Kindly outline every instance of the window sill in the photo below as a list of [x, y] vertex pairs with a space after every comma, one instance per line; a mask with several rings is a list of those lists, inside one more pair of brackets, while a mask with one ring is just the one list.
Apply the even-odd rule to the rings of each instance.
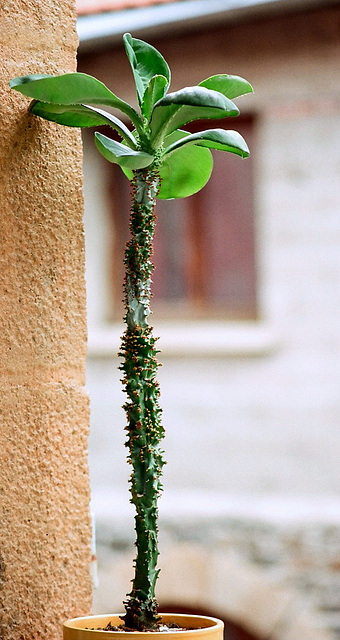
[[[255, 496], [254, 494], [230, 494], [222, 492], [197, 489], [180, 489], [166, 490], [160, 501], [159, 508], [160, 519], [169, 523], [173, 522], [178, 530], [179, 523], [185, 523], [199, 520], [201, 524], [206, 520], [230, 520], [254, 521], [286, 526], [301, 525], [307, 526], [319, 524], [331, 525], [337, 528], [340, 524], [340, 499], [332, 495], [314, 496], [290, 496], [278, 493], [274, 495], [267, 494]], [[110, 523], [108, 530], [111, 536], [117, 520], [114, 514], [120, 513], [119, 528], [124, 523], [133, 521], [134, 509], [129, 500], [129, 494], [127, 490], [113, 490], [112, 486], [98, 485], [92, 491], [92, 509], [99, 524]]]
[[[263, 322], [248, 322], [199, 321], [195, 322], [172, 323], [158, 322], [154, 334], [161, 336], [157, 344], [162, 353], [162, 357], [199, 357], [203, 356], [218, 357], [260, 357], [269, 355], [278, 349], [279, 345], [278, 337], [270, 326]], [[88, 358], [110, 358], [118, 352], [120, 344], [120, 337], [125, 329], [122, 324], [109, 324], [89, 328], [88, 345]]]

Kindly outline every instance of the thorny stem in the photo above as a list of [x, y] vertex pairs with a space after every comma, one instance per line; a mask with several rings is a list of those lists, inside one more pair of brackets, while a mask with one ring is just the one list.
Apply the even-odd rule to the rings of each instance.
[[157, 602], [155, 598], [155, 585], [159, 571], [157, 567], [158, 551], [158, 530], [157, 526], [158, 512], [157, 501], [162, 488], [160, 478], [164, 464], [160, 442], [165, 434], [161, 422], [161, 410], [158, 402], [159, 388], [156, 378], [158, 368], [156, 342], [148, 322], [150, 310], [153, 241], [155, 221], [154, 207], [159, 184], [159, 178], [157, 172], [149, 168], [135, 172], [133, 182], [133, 196], [130, 220], [131, 240], [126, 244], [125, 261], [125, 277], [124, 288], [126, 313], [125, 317], [126, 329], [122, 341], [121, 354], [123, 358], [121, 369], [124, 373], [123, 381], [128, 400], [124, 406], [128, 421], [126, 429], [128, 433], [126, 445], [129, 449], [129, 461], [133, 467], [130, 481], [131, 501], [135, 506], [136, 512], [135, 521], [137, 554], [135, 561], [135, 573], [132, 590], [125, 603], [126, 613], [124, 620], [126, 626], [138, 630], [154, 628], [157, 623]]

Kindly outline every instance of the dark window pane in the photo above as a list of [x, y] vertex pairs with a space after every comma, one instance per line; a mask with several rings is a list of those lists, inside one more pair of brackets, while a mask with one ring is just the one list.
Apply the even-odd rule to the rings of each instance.
[[[175, 317], [183, 316], [198, 317], [222, 317], [230, 319], [253, 319], [257, 317], [255, 252], [253, 210], [252, 158], [244, 160], [230, 153], [214, 151], [214, 168], [210, 181], [198, 194], [181, 200], [157, 201], [157, 220], [154, 249], [153, 303], [152, 307], [156, 316]], [[112, 197], [115, 228], [114, 252], [115, 316], [122, 317], [121, 297], [123, 274], [122, 258], [125, 243], [128, 238], [128, 218], [130, 193], [128, 182], [117, 166], [112, 165]], [[232, 119], [215, 121], [214, 126], [220, 128], [235, 128], [245, 137], [250, 147], [253, 147], [254, 122], [252, 118], [237, 118], [234, 123]], [[192, 132], [211, 127], [211, 122], [199, 121], [187, 126]]]

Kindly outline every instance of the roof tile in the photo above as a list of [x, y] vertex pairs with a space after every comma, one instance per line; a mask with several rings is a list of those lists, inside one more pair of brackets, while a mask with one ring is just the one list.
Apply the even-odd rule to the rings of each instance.
[[176, 0], [76, 0], [77, 11], [78, 15], [94, 14], [98, 13], [118, 11], [130, 8], [135, 8], [164, 3], [174, 2]]

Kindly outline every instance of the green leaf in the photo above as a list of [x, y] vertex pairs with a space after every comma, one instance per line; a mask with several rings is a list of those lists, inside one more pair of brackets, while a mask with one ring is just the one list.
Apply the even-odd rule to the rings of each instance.
[[[168, 199], [186, 197], [198, 192], [208, 181], [210, 177], [213, 165], [213, 160], [210, 151], [201, 147], [193, 145], [188, 145], [180, 148], [169, 155], [164, 156], [160, 169], [161, 183], [161, 187], [157, 198], [164, 199]], [[175, 131], [167, 137], [166, 141], [169, 146], [177, 141], [187, 137], [189, 134], [183, 131]]]
[[9, 83], [10, 88], [13, 88], [18, 90], [22, 92], [18, 87], [22, 84], [46, 78], [51, 77], [50, 75], [46, 74], [32, 74], [27, 76], [17, 77], [15, 78], [10, 80]]
[[133, 170], [141, 169], [147, 167], [154, 161], [154, 157], [151, 155], [141, 151], [136, 151], [121, 143], [117, 142], [98, 132], [95, 132], [95, 144], [100, 153], [110, 162], [118, 164], [123, 167]]
[[238, 76], [223, 74], [219, 74], [210, 77], [198, 84], [200, 86], [217, 91], [221, 93], [231, 100], [245, 94], [253, 92], [253, 89], [249, 82]]
[[149, 85], [145, 91], [142, 106], [142, 112], [146, 119], [149, 120], [154, 106], [156, 102], [162, 98], [165, 92], [165, 88], [167, 81], [165, 77], [161, 75], [155, 75], [150, 81]]
[[37, 101], [33, 101], [29, 107], [30, 112], [43, 118], [66, 126], [77, 127], [90, 127], [104, 125], [108, 125], [119, 133], [132, 148], [136, 148], [137, 144], [134, 137], [124, 123], [110, 113], [94, 107], [86, 105], [62, 105]]
[[165, 154], [172, 154], [177, 149], [186, 145], [195, 144], [201, 146], [233, 153], [244, 158], [250, 155], [249, 149], [243, 137], [237, 132], [232, 130], [216, 129], [212, 129], [190, 134], [186, 137], [173, 142], [165, 149]]
[[130, 182], [133, 179], [134, 175], [132, 170], [130, 169], [125, 167], [121, 167], [122, 170], [125, 175], [128, 179]]
[[169, 93], [160, 100], [156, 106], [160, 107], [174, 104], [179, 105], [186, 105], [207, 107], [212, 107], [232, 112], [233, 115], [239, 115], [239, 110], [233, 102], [217, 91], [208, 89], [204, 87], [193, 86], [191, 87], [186, 87], [173, 93]]
[[222, 118], [230, 116], [237, 116], [239, 111], [235, 104], [225, 96], [214, 90], [209, 90], [204, 87], [188, 87], [174, 93], [168, 94], [156, 104], [152, 114], [151, 125], [151, 142], [155, 148], [162, 144], [165, 135], [196, 119]]
[[114, 94], [101, 82], [95, 78], [83, 73], [70, 73], [58, 76], [38, 76], [36, 75], [19, 77], [11, 80], [10, 86], [23, 94], [35, 99], [39, 101], [62, 105], [87, 104], [94, 104], [109, 105], [120, 110], [128, 116], [138, 129], [142, 129], [142, 122], [140, 117], [136, 111], [127, 103], [119, 98]]
[[153, 77], [161, 75], [166, 78], [166, 82], [164, 86], [162, 96], [167, 90], [170, 83], [170, 70], [163, 56], [151, 45], [141, 40], [134, 38], [127, 32], [123, 37], [126, 53], [132, 69], [135, 81], [138, 99], [142, 108], [145, 93]]

